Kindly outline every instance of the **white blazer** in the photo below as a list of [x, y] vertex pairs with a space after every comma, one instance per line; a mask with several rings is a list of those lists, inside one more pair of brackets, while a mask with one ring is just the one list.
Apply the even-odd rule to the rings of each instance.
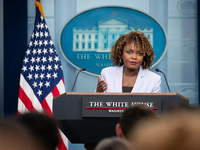
[[[142, 69], [142, 67], [140, 67], [136, 81], [131, 93], [161, 93], [161, 77], [155, 73], [152, 72], [146, 69]], [[123, 66], [116, 66], [114, 67], [109, 67], [102, 69], [101, 74], [101, 79], [106, 81], [108, 85], [108, 87], [106, 91], [104, 92], [117, 92], [122, 93], [122, 84], [123, 70]]]

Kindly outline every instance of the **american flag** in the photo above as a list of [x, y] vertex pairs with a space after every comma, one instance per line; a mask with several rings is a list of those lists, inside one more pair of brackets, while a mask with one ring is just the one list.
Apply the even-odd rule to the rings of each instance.
[[[58, 54], [57, 56], [56, 50], [50, 35], [47, 25], [45, 21], [41, 2], [35, 2], [36, 8], [36, 15], [34, 29], [25, 54], [23, 61], [20, 77], [19, 97], [18, 100], [18, 114], [21, 114], [32, 111], [45, 112], [52, 115], [53, 98], [65, 92], [65, 90], [62, 66]], [[62, 140], [58, 147], [59, 150], [67, 149], [64, 141]], [[65, 138], [64, 137], [63, 133], [60, 131], [62, 139]]]

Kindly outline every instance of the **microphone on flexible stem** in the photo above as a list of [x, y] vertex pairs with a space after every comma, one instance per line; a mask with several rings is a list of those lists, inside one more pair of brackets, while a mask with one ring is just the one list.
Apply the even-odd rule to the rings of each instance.
[[169, 86], [165, 75], [160, 69], [156, 68], [155, 71], [160, 72], [163, 74], [167, 85], [169, 92], [171, 92]]
[[74, 82], [71, 92], [73, 91], [75, 84], [79, 74], [81, 71], [85, 71], [86, 69], [87, 68], [83, 68], [80, 70], [79, 71]]

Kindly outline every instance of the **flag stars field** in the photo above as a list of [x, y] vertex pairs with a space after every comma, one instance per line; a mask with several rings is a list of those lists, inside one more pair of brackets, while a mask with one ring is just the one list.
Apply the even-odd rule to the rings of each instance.
[[32, 53], [29, 52], [32, 50], [28, 49], [27, 49], [26, 54], [27, 56]]
[[27, 66], [23, 66], [22, 70], [25, 72], [26, 70], [27, 72]]
[[[30, 41], [28, 45], [28, 48], [25, 53], [26, 54], [23, 63], [22, 71], [24, 76], [33, 88], [36, 95], [37, 96], [41, 96], [43, 90], [38, 91], [39, 88], [44, 88], [42, 83], [45, 83], [45, 88], [50, 88], [51, 86], [50, 82], [52, 78], [55, 79], [59, 78], [58, 73], [62, 72], [62, 68], [59, 57], [58, 56], [55, 52], [55, 48], [53, 42], [50, 37], [48, 29], [46, 23], [42, 21], [44, 21], [43, 17], [42, 16], [40, 22], [38, 22], [31, 37]], [[37, 86], [37, 83], [41, 84], [39, 85], [41, 86]]]
[[42, 91], [40, 90], [39, 89], [37, 93], [39, 96], [42, 95]]
[[46, 53], [48, 53], [46, 48], [44, 48], [42, 52], [43, 52], [45, 56]]

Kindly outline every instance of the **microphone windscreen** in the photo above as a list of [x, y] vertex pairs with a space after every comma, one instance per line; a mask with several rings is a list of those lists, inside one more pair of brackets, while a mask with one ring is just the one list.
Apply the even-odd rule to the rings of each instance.
[[80, 69], [83, 71], [84, 71], [87, 69], [85, 68]]
[[159, 72], [161, 71], [157, 68], [156, 67], [155, 71]]

